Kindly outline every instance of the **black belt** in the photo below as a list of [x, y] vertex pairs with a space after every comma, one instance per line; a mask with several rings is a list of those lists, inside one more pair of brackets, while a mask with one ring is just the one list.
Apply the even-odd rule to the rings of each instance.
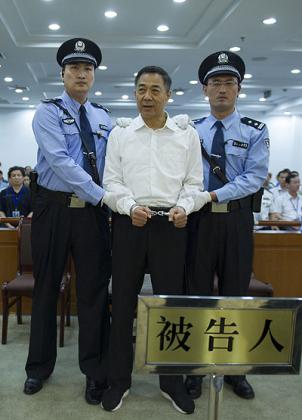
[[235, 210], [242, 209], [251, 209], [252, 211], [252, 196], [250, 195], [246, 197], [241, 199], [233, 200], [227, 203], [223, 203], [213, 202], [207, 203], [201, 210], [201, 212], [205, 212], [205, 213], [209, 212], [216, 213], [226, 213], [231, 212]]
[[73, 208], [84, 208], [92, 205], [92, 204], [84, 201], [77, 197], [76, 194], [67, 192], [56, 191], [50, 190], [39, 185], [38, 188], [38, 192], [42, 194], [44, 196], [52, 201], [59, 203], [66, 207]]

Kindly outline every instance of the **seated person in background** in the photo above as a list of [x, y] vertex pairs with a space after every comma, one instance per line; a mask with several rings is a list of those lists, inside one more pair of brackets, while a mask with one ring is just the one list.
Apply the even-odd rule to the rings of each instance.
[[9, 184], [8, 185], [8, 181], [6, 181], [3, 177], [3, 173], [1, 169], [0, 171], [0, 191], [1, 191], [6, 188], [7, 188]]
[[[25, 173], [24, 168], [18, 166], [14, 166], [9, 169], [8, 174], [9, 186], [5, 189], [0, 192], [0, 217], [15, 217], [24, 216], [31, 217], [32, 213], [30, 192], [29, 188], [25, 187], [23, 184]], [[5, 225], [10, 228], [15, 228], [9, 223]]]
[[[272, 220], [298, 221], [301, 221], [302, 217], [302, 197], [298, 195], [298, 193], [300, 186], [300, 177], [294, 172], [286, 177], [286, 183], [288, 191], [284, 194], [277, 198], [273, 205], [272, 214]], [[286, 227], [285, 230], [298, 230], [298, 227]]]
[[30, 176], [29, 175], [32, 170], [31, 166], [28, 165], [24, 167], [25, 173], [26, 176]]
[[25, 187], [30, 188], [30, 179], [29, 175], [26, 174], [24, 177], [23, 184]]
[[[264, 220], [269, 220], [272, 212], [273, 200], [273, 195], [271, 191], [267, 188], [268, 186], [267, 180], [263, 183], [264, 190], [261, 201], [261, 209], [260, 213], [254, 213], [254, 221], [257, 226], [257, 222]], [[254, 228], [257, 230], [261, 229], [270, 230], [270, 227], [259, 226]]]
[[282, 195], [287, 193], [287, 188], [286, 181], [285, 181], [287, 176], [290, 175], [291, 171], [290, 170], [286, 168], [279, 172], [278, 172], [277, 176], [278, 184], [277, 186], [271, 189], [271, 191], [273, 194], [273, 199], [275, 202], [277, 198]]

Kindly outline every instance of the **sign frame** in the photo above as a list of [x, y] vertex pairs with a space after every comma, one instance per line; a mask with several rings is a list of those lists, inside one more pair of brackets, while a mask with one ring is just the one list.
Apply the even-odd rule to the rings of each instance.
[[[237, 297], [213, 297], [158, 295], [149, 296], [139, 295], [138, 300], [137, 329], [136, 340], [135, 363], [135, 371], [139, 373], [173, 374], [202, 375], [210, 374], [219, 375], [267, 374], [299, 374], [300, 370], [302, 338], [302, 298], [271, 298]], [[282, 309], [292, 311], [294, 320], [293, 333], [292, 351], [289, 363], [266, 363], [261, 365], [253, 364], [226, 363], [216, 364], [212, 363], [206, 364], [175, 364], [160, 362], [147, 362], [147, 356], [148, 324], [150, 308], [182, 308], [225, 309], [223, 310], [234, 309], [242, 310], [244, 309], [263, 310]]]

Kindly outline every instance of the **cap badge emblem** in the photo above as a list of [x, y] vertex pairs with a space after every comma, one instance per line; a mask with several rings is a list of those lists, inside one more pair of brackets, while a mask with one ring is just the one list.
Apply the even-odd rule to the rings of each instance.
[[85, 50], [85, 43], [82, 41], [80, 40], [76, 42], [75, 47], [75, 51], [81, 52]]
[[227, 64], [229, 61], [228, 55], [224, 53], [221, 53], [218, 57], [218, 63], [221, 64]]

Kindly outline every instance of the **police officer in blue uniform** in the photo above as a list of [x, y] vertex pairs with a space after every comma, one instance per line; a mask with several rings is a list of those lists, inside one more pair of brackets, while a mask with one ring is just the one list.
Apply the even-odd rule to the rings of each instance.
[[[204, 93], [209, 99], [211, 114], [194, 122], [204, 149], [203, 156], [204, 184], [206, 190], [210, 192], [212, 201], [192, 216], [189, 225], [189, 243], [187, 263], [187, 282], [189, 294], [204, 295], [211, 295], [213, 291], [213, 284], [215, 273], [219, 280], [219, 296], [241, 296], [247, 294], [252, 270], [253, 246], [253, 209], [261, 198], [261, 194], [257, 193], [264, 181], [268, 172], [269, 142], [268, 131], [264, 123], [240, 115], [235, 106], [245, 71], [245, 64], [238, 55], [227, 51], [221, 51], [210, 55], [200, 64], [199, 77]], [[254, 397], [254, 391], [244, 376], [225, 376], [225, 381], [232, 386], [235, 393], [241, 397], [249, 399]], [[196, 399], [201, 393], [202, 377], [188, 377], [186, 381], [187, 392]]]
[[79, 363], [81, 371], [86, 377], [86, 389], [85, 396], [88, 403], [99, 404], [106, 379], [106, 374], [103, 361], [106, 353], [109, 333], [109, 319], [107, 299], [108, 284], [111, 273], [111, 265], [108, 216], [103, 204], [105, 192], [102, 187], [102, 179], [107, 139], [111, 128], [111, 122], [107, 112], [104, 108], [87, 100], [88, 93], [93, 84], [95, 69], [101, 62], [102, 54], [98, 46], [92, 41], [80, 37], [63, 42], [57, 53], [57, 60], [62, 69], [61, 74], [65, 89], [62, 95], [56, 98], [42, 102], [38, 108], [33, 120], [33, 129], [38, 146], [38, 153], [36, 170], [38, 175], [33, 211], [32, 228], [32, 244], [35, 285], [33, 301], [29, 352], [26, 367], [27, 378], [24, 385], [24, 393], [33, 394], [42, 389], [43, 383], [53, 372], [56, 360], [56, 313], [58, 293], [68, 254], [72, 254], [76, 272], [77, 305], [79, 325]]

